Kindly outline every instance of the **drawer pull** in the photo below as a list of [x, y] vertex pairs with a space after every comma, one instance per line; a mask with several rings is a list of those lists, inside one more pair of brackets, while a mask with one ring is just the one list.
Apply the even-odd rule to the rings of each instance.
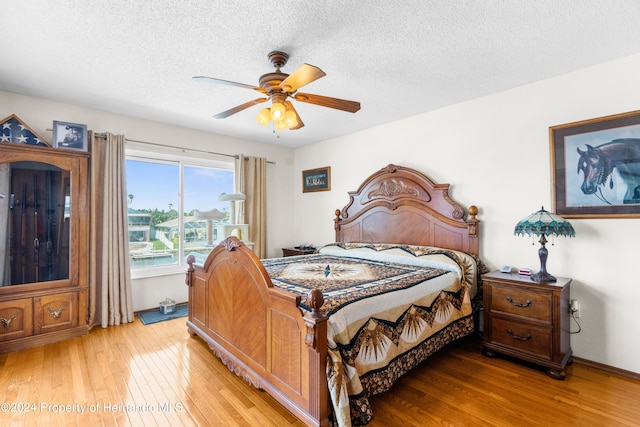
[[506, 299], [508, 302], [517, 307], [527, 307], [531, 305], [531, 301], [527, 299], [525, 302], [526, 303], [515, 303], [511, 297], [507, 295]]
[[3, 324], [5, 329], [8, 329], [13, 320], [17, 317], [17, 314], [14, 314], [12, 317], [8, 318], [0, 318], [0, 322]]
[[66, 308], [67, 307], [66, 304], [64, 304], [57, 310], [55, 310], [50, 307], [52, 306], [47, 306], [48, 310], [50, 313], [54, 318], [55, 319], [59, 319], [59, 318], [62, 313]]
[[524, 337], [516, 335], [509, 329], [507, 329], [507, 333], [513, 338], [517, 340], [524, 341], [526, 341], [532, 338], [532, 334], [528, 334]]

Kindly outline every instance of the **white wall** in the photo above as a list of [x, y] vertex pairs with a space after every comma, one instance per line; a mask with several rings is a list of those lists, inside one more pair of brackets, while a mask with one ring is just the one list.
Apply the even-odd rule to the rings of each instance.
[[[252, 156], [266, 157], [269, 161], [275, 161], [276, 165], [268, 165], [267, 172], [269, 204], [267, 209], [268, 223], [268, 257], [281, 256], [281, 248], [296, 243], [291, 234], [292, 212], [290, 208], [282, 209], [293, 205], [293, 150], [285, 147], [248, 141], [120, 115], [0, 91], [0, 119], [15, 114], [45, 140], [51, 142], [52, 132], [46, 130], [51, 129], [53, 120], [87, 124], [89, 129], [99, 132], [108, 132], [125, 135], [128, 139], [152, 142], [167, 145], [188, 146], [192, 148], [228, 154], [244, 154]], [[185, 302], [188, 298], [187, 288], [184, 282], [184, 272], [174, 275], [142, 278], [133, 280], [134, 311], [158, 307], [158, 303], [168, 297], [180, 302]], [[162, 151], [173, 154], [178, 154], [175, 150], [147, 146], [149, 150]], [[203, 158], [206, 154], [186, 152], [181, 155]], [[210, 156], [215, 160], [231, 160], [225, 157]], [[134, 144], [137, 149], [145, 146]]]
[[[368, 175], [390, 163], [416, 168], [438, 183], [451, 183], [450, 196], [463, 204], [477, 204], [481, 223], [481, 255], [491, 269], [506, 264], [539, 270], [538, 245], [532, 246], [531, 239], [513, 236], [514, 225], [521, 219], [543, 206], [551, 210], [551, 189], [549, 127], [562, 124], [640, 109], [640, 54], [631, 57], [517, 88], [361, 132], [296, 149], [294, 173], [299, 175], [303, 169], [331, 166], [331, 192], [302, 193], [300, 181], [295, 179], [295, 234], [298, 240], [321, 244], [334, 240], [333, 212], [344, 207], [348, 201], [347, 191], [354, 191]], [[640, 299], [640, 288], [634, 267], [638, 259], [637, 239], [640, 233], [640, 218], [627, 219], [571, 219], [577, 235], [572, 239], [558, 238], [549, 248], [548, 271], [557, 276], [572, 277], [571, 297], [580, 300], [582, 333], [571, 335], [572, 348], [576, 356], [640, 374], [640, 322], [636, 305]]]

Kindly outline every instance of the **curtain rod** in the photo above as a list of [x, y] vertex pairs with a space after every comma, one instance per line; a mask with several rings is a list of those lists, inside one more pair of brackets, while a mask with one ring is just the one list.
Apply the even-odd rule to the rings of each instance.
[[[197, 152], [228, 157], [237, 159], [240, 157], [237, 155], [233, 155], [222, 153], [209, 151], [190, 148], [180, 147], [176, 147], [168, 145], [146, 141], [136, 140], [125, 138], [126, 142], [130, 142], [151, 145], [167, 148], [178, 149], [176, 150], [186, 151]], [[105, 139], [107, 136], [103, 133], [94, 133], [95, 136]], [[275, 165], [277, 162], [267, 160], [267, 163]], [[249, 160], [246, 157], [245, 160]]]

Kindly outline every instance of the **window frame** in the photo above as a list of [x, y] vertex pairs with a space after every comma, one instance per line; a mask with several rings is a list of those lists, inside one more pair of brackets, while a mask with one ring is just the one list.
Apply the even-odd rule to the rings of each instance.
[[234, 176], [233, 182], [235, 182], [235, 163], [233, 158], [226, 160], [220, 160], [190, 156], [185, 153], [181, 156], [153, 151], [147, 151], [135, 149], [126, 149], [125, 154], [125, 160], [130, 160], [174, 165], [178, 166], [178, 233], [179, 237], [178, 242], [178, 258], [177, 263], [173, 264], [135, 268], [130, 268], [131, 279], [136, 279], [171, 275], [184, 274], [186, 263], [184, 258], [184, 167], [199, 167], [230, 170]]

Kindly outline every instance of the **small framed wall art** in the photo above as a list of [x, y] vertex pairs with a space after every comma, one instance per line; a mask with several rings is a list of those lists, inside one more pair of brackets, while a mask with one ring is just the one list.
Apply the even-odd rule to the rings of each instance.
[[309, 192], [326, 191], [330, 191], [331, 178], [330, 174], [331, 170], [330, 167], [324, 167], [320, 168], [302, 171], [302, 183], [303, 193]]
[[640, 111], [625, 113], [550, 127], [552, 186], [554, 209], [557, 214], [569, 218], [640, 217]]
[[88, 147], [87, 134], [87, 125], [58, 121], [53, 121], [53, 147], [83, 151], [87, 151]]

